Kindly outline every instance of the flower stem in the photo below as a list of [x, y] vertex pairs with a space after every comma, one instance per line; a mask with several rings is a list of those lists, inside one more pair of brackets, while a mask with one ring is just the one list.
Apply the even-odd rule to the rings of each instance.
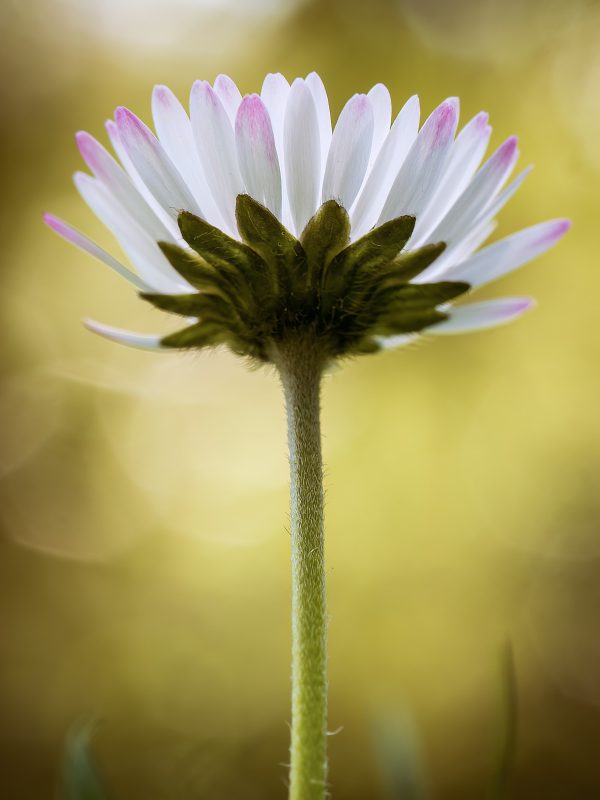
[[292, 625], [292, 710], [290, 779], [289, 800], [323, 800], [326, 794], [327, 764], [326, 746], [327, 728], [327, 622], [324, 553], [324, 508], [320, 421], [320, 390], [322, 363], [318, 350], [309, 340], [300, 340], [279, 348], [278, 364], [285, 395], [288, 425], [291, 496]]

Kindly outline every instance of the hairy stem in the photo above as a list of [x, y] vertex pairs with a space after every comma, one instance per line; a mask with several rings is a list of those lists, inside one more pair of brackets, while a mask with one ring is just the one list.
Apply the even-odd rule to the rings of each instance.
[[324, 554], [324, 509], [320, 422], [320, 390], [322, 363], [317, 348], [310, 340], [298, 340], [279, 347], [277, 362], [285, 394], [288, 425], [291, 495], [292, 626], [292, 724], [291, 731], [290, 800], [323, 800], [326, 794], [327, 764], [326, 746], [327, 728], [327, 623]]

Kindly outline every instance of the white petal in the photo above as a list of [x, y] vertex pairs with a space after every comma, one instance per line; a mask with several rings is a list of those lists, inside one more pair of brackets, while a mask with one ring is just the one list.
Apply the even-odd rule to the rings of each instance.
[[214, 90], [219, 97], [229, 117], [232, 124], [234, 124], [239, 106], [242, 100], [242, 96], [235, 82], [228, 75], [219, 74], [214, 83]]
[[261, 92], [261, 97], [269, 113], [273, 129], [273, 131], [280, 159], [282, 159], [284, 150], [283, 141], [284, 119], [286, 105], [290, 91], [290, 85], [286, 78], [280, 73], [275, 73], [266, 75], [264, 80]]
[[450, 98], [435, 109], [423, 125], [393, 184], [379, 219], [379, 224], [406, 214], [418, 217], [425, 210], [430, 199], [446, 166], [456, 129], [458, 118], [458, 99]]
[[299, 235], [317, 208], [319, 196], [321, 169], [321, 158], [318, 119], [313, 96], [305, 81], [297, 78], [292, 85], [286, 108], [284, 127], [285, 164], [288, 196], [294, 231]]
[[466, 281], [474, 287], [478, 287], [496, 279], [516, 269], [540, 255], [556, 244], [569, 229], [570, 221], [561, 219], [546, 222], [530, 227], [494, 243], [468, 259], [446, 271], [444, 277], [449, 280]]
[[497, 226], [497, 222], [493, 220], [477, 225], [463, 240], [448, 251], [444, 251], [433, 263], [432, 265], [413, 279], [413, 283], [426, 283], [440, 279], [457, 264], [465, 260], [475, 252], [491, 235]]
[[356, 239], [363, 235], [376, 223], [385, 199], [399, 170], [417, 135], [420, 115], [419, 97], [415, 94], [406, 103], [398, 115], [378, 154], [352, 211], [352, 238]]
[[129, 110], [122, 107], [117, 109], [115, 118], [122, 144], [141, 178], [157, 201], [176, 221], [180, 210], [186, 210], [202, 216], [201, 210], [182, 177], [150, 129]]
[[525, 179], [529, 175], [533, 168], [532, 166], [529, 166], [521, 172], [508, 187], [498, 194], [494, 201], [485, 208], [474, 221], [473, 225], [480, 225], [489, 220], [494, 218], [518, 190]]
[[138, 192], [170, 232], [172, 236], [178, 238], [180, 234], [177, 223], [172, 217], [157, 201], [141, 178], [139, 174], [128, 155], [124, 147], [116, 124], [114, 120], [110, 119], [106, 121], [105, 125], [110, 141], [119, 160]]
[[290, 84], [281, 73], [267, 74], [264, 80], [261, 92], [261, 97], [269, 113], [280, 165], [282, 189], [282, 221], [285, 226], [291, 229], [293, 224], [288, 201], [287, 180], [285, 161], [284, 128], [284, 117], [290, 91]]
[[356, 239], [363, 235], [376, 223], [382, 207], [397, 174], [418, 133], [420, 110], [418, 95], [414, 95], [406, 103], [397, 116], [391, 129], [379, 152], [356, 202], [351, 215], [352, 221], [352, 238]]
[[179, 172], [185, 179], [206, 219], [217, 226], [222, 223], [222, 218], [217, 208], [205, 178], [195, 145], [189, 117], [183, 106], [171, 90], [167, 86], [156, 85], [152, 97], [152, 109], [155, 128], [161, 145]]
[[417, 221], [413, 235], [413, 242], [416, 247], [424, 240], [428, 233], [440, 220], [466, 188], [481, 162], [487, 148], [492, 129], [488, 124], [488, 113], [480, 112], [460, 131], [453, 145], [447, 167], [429, 207], [426, 212]]
[[528, 167], [520, 173], [514, 181], [473, 221], [471, 230], [467, 231], [465, 236], [452, 244], [444, 252], [431, 266], [415, 279], [415, 282], [427, 282], [443, 275], [452, 267], [461, 262], [475, 251], [480, 244], [487, 239], [497, 224], [492, 220], [519, 188], [527, 176], [531, 171], [532, 167]]
[[427, 334], [440, 335], [462, 333], [485, 329], [509, 323], [534, 306], [534, 301], [530, 298], [506, 298], [469, 304], [449, 309], [443, 309], [450, 315], [448, 319], [426, 329]]
[[195, 140], [206, 179], [218, 207], [230, 231], [237, 231], [235, 219], [235, 205], [237, 196], [246, 190], [238, 167], [234, 133], [232, 125], [220, 99], [207, 81], [196, 81], [192, 87], [190, 100], [191, 120]]
[[392, 105], [389, 91], [383, 83], [377, 83], [367, 94], [371, 103], [374, 119], [374, 125], [372, 146], [369, 164], [373, 163], [386, 137], [390, 130], [391, 123]]
[[443, 241], [447, 243], [451, 243], [461, 238], [468, 233], [474, 222], [489, 206], [512, 170], [518, 157], [517, 140], [514, 136], [506, 140], [482, 167], [456, 202], [430, 235], [431, 241]]
[[174, 348], [165, 348], [160, 343], [163, 337], [160, 335], [151, 335], [141, 334], [106, 325], [102, 323], [89, 319], [84, 319], [83, 323], [87, 329], [109, 340], [139, 349], [150, 350], [154, 351], [159, 350], [164, 352]]
[[281, 217], [282, 194], [281, 189], [281, 173], [269, 113], [258, 94], [245, 96], [238, 110], [235, 125], [236, 146], [239, 166], [247, 191], [253, 198], [267, 207], [279, 218]]
[[327, 94], [322, 79], [315, 71], [306, 76], [306, 82], [313, 95], [317, 111], [317, 115], [319, 122], [319, 130], [321, 146], [321, 153], [322, 175], [323, 177], [327, 160], [332, 137], [332, 129], [331, 114]]
[[154, 212], [140, 194], [125, 171], [96, 139], [84, 131], [79, 131], [75, 137], [78, 148], [87, 165], [96, 177], [122, 204], [136, 221], [156, 240], [174, 241], [171, 233]]
[[67, 223], [51, 214], [44, 214], [44, 222], [54, 231], [63, 238], [101, 261], [136, 287], [139, 291], [150, 291], [152, 288], [134, 273], [118, 261], [105, 250], [91, 240], [82, 233]]
[[397, 349], [403, 347], [416, 341], [421, 338], [419, 334], [413, 334], [400, 334], [389, 336], [380, 336], [374, 337], [376, 341], [383, 350]]
[[368, 164], [372, 143], [374, 122], [370, 101], [366, 95], [356, 94], [346, 103], [337, 122], [331, 141], [323, 182], [322, 202], [332, 199], [337, 200], [345, 209], [349, 210], [362, 184]]
[[189, 289], [187, 283], [175, 272], [162, 253], [157, 244], [129, 215], [116, 199], [99, 181], [83, 173], [76, 173], [74, 177], [75, 184], [83, 199], [104, 225], [109, 228], [145, 282], [159, 292], [174, 293]]

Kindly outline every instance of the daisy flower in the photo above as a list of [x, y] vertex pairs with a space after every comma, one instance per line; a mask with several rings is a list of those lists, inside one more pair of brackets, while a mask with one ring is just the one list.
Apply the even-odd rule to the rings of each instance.
[[128, 266], [68, 224], [47, 214], [49, 227], [126, 278], [148, 304], [182, 318], [178, 329], [167, 335], [141, 334], [87, 320], [88, 328], [114, 341], [147, 349], [196, 349], [226, 344], [235, 353], [277, 366], [285, 394], [290, 459], [292, 584], [292, 708], [289, 800], [324, 800], [327, 793], [327, 620], [325, 581], [323, 476], [320, 425], [320, 386], [324, 367], [337, 358], [398, 346], [417, 337], [478, 330], [513, 320], [533, 304], [529, 298], [509, 298], [454, 305], [454, 301], [536, 257], [556, 243], [570, 225], [565, 219], [541, 223], [483, 247], [493, 230], [496, 216], [523, 182], [527, 169], [509, 182], [518, 157], [516, 137], [510, 137], [482, 164], [491, 132], [486, 113], [477, 114], [458, 134], [458, 99], [443, 101], [420, 126], [419, 98], [411, 96], [393, 121], [389, 91], [381, 84], [348, 100], [333, 129], [327, 96], [321, 79], [313, 73], [290, 84], [280, 75], [267, 75], [260, 94], [242, 96], [231, 78], [220, 75], [213, 84], [201, 80], [192, 85], [189, 115], [168, 87], [155, 87], [152, 104], [155, 134], [127, 108], [119, 108], [106, 127], [117, 159], [87, 132], [77, 133], [77, 144], [90, 173], [76, 173], [75, 184], [86, 203], [113, 234], [129, 262]]
[[494, 229], [498, 213], [522, 184], [528, 169], [509, 182], [518, 157], [516, 137], [511, 136], [482, 164], [491, 132], [486, 112], [477, 113], [457, 134], [459, 103], [455, 97], [443, 101], [420, 126], [419, 99], [411, 96], [393, 121], [389, 90], [382, 84], [348, 99], [333, 129], [326, 90], [317, 73], [289, 82], [280, 74], [268, 74], [259, 93], [242, 96], [232, 79], [221, 74], [213, 84], [198, 80], [192, 87], [189, 114], [168, 87], [156, 86], [151, 99], [155, 133], [130, 111], [121, 106], [106, 126], [116, 159], [88, 132], [76, 133], [77, 144], [90, 173], [76, 172], [74, 182], [83, 199], [117, 240], [129, 266], [54, 215], [44, 216], [52, 229], [126, 278], [149, 304], [183, 318], [185, 325], [167, 336], [131, 332], [89, 320], [85, 323], [91, 330], [117, 342], [149, 349], [198, 348], [226, 344], [236, 353], [272, 362], [281, 343], [301, 332], [316, 339], [325, 360], [402, 345], [418, 336], [467, 332], [510, 322], [532, 306], [532, 299], [517, 296], [454, 306], [454, 300], [526, 263], [556, 243], [570, 226], [567, 220], [545, 221], [482, 248]]

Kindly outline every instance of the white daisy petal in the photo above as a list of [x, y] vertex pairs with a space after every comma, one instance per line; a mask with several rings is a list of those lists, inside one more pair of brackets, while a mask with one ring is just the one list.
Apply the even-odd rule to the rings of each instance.
[[114, 151], [125, 171], [127, 173], [138, 192], [155, 214], [170, 232], [173, 237], [179, 237], [180, 233], [176, 222], [173, 218], [157, 201], [141, 178], [139, 174], [128, 155], [124, 147], [116, 124], [114, 120], [108, 119], [105, 124], [107, 133]]
[[446, 170], [435, 193], [428, 209], [417, 221], [413, 235], [413, 245], [417, 246], [450, 208], [465, 189], [479, 166], [487, 148], [492, 129], [488, 124], [488, 113], [480, 112], [460, 131], [453, 145]]
[[504, 298], [476, 303], [468, 304], [454, 308], [442, 309], [449, 314], [449, 318], [431, 327], [426, 329], [427, 334], [440, 335], [464, 333], [494, 327], [508, 323], [520, 316], [535, 305], [534, 301], [530, 298]]
[[282, 204], [281, 173], [269, 114], [259, 94], [245, 96], [239, 107], [235, 124], [235, 133], [238, 162], [248, 193], [256, 200], [270, 209], [275, 216], [280, 217]]
[[284, 127], [284, 120], [286, 108], [290, 92], [290, 85], [286, 78], [280, 73], [266, 75], [261, 90], [261, 97], [269, 113], [280, 165], [282, 189], [282, 223], [291, 228], [293, 224], [288, 201], [287, 178], [285, 160]]
[[327, 93], [324, 85], [319, 75], [315, 72], [311, 72], [306, 78], [306, 82], [313, 95], [317, 111], [317, 115], [319, 122], [319, 130], [321, 146], [321, 153], [322, 175], [323, 176], [326, 164], [332, 137], [332, 128], [331, 115]]
[[180, 210], [186, 210], [202, 216], [202, 211], [180, 174], [150, 129], [130, 111], [123, 107], [116, 110], [115, 119], [123, 146], [141, 178], [157, 201], [173, 219], [177, 220]]
[[371, 103], [374, 119], [374, 125], [372, 147], [369, 163], [370, 165], [374, 162], [385, 139], [390, 130], [391, 122], [392, 106], [391, 97], [389, 91], [385, 85], [378, 83], [367, 94]]
[[186, 282], [175, 272], [162, 253], [157, 244], [129, 215], [125, 209], [97, 179], [80, 172], [74, 175], [74, 182], [83, 199], [100, 220], [113, 234], [145, 282], [157, 291], [168, 293], [175, 293], [190, 289]]
[[448, 251], [444, 251], [434, 262], [431, 266], [413, 279], [414, 283], [424, 283], [441, 279], [457, 264], [469, 258], [491, 235], [497, 226], [497, 222], [493, 220], [484, 222], [475, 227], [463, 240]]
[[376, 341], [382, 349], [387, 350], [396, 349], [403, 347], [416, 341], [421, 338], [419, 334], [398, 334], [398, 335], [374, 337]]
[[228, 75], [219, 74], [214, 83], [214, 90], [219, 97], [233, 125], [236, 117], [239, 106], [242, 100], [242, 95], [234, 81]]
[[513, 180], [509, 186], [496, 196], [492, 203], [487, 206], [473, 221], [473, 225], [480, 225], [489, 220], [495, 218], [500, 211], [512, 197], [520, 187], [533, 168], [532, 166], [528, 166]]
[[352, 239], [358, 238], [367, 232], [376, 222], [385, 199], [399, 170], [417, 135], [420, 115], [419, 97], [414, 95], [406, 103], [398, 115], [379, 152], [356, 202], [351, 215], [352, 223]]
[[246, 190], [238, 166], [234, 133], [233, 128], [223, 104], [209, 83], [205, 81], [196, 81], [192, 87], [190, 99], [191, 122], [197, 148], [207, 181], [217, 205], [230, 231], [236, 231], [235, 212], [236, 197]]
[[84, 160], [94, 175], [122, 204], [136, 221], [154, 238], [158, 240], [173, 241], [171, 233], [142, 197], [125, 171], [96, 139], [84, 131], [79, 131], [75, 136], [77, 146]]
[[331, 141], [323, 182], [322, 202], [335, 198], [345, 209], [349, 210], [362, 184], [368, 164], [372, 143], [374, 122], [370, 99], [365, 95], [357, 94], [346, 103], [337, 122]]
[[106, 251], [82, 233], [64, 221], [51, 214], [44, 214], [43, 218], [45, 223], [60, 236], [77, 247], [98, 259], [132, 284], [138, 291], [149, 291], [153, 289], [138, 276], [117, 260]]
[[406, 214], [418, 216], [425, 211], [429, 201], [446, 166], [457, 126], [459, 109], [457, 98], [449, 98], [434, 110], [422, 127], [394, 181], [380, 216], [379, 224]]
[[474, 287], [479, 287], [508, 273], [539, 256], [557, 243], [571, 226], [568, 220], [560, 219], [546, 222], [530, 227], [494, 243], [463, 262], [452, 267], [444, 275], [445, 279], [468, 282]]
[[142, 334], [114, 327], [89, 319], [84, 319], [83, 324], [89, 330], [105, 338], [115, 342], [139, 349], [165, 352], [172, 348], [166, 348], [161, 345], [162, 335], [154, 335]]
[[318, 118], [313, 96], [305, 81], [297, 78], [292, 85], [286, 108], [284, 127], [285, 166], [289, 204], [295, 233], [299, 235], [316, 210], [319, 197], [321, 169], [321, 157]]
[[475, 176], [463, 193], [430, 235], [431, 241], [442, 241], [450, 243], [463, 237], [468, 232], [477, 216], [488, 208], [512, 170], [518, 157], [517, 138], [512, 136], [502, 144], [483, 166]]
[[161, 85], [154, 86], [152, 97], [152, 110], [155, 129], [161, 145], [181, 175], [185, 176], [186, 181], [206, 219], [216, 225], [222, 224], [222, 220], [204, 176], [195, 145], [190, 121], [187, 113], [180, 101], [168, 87]]

